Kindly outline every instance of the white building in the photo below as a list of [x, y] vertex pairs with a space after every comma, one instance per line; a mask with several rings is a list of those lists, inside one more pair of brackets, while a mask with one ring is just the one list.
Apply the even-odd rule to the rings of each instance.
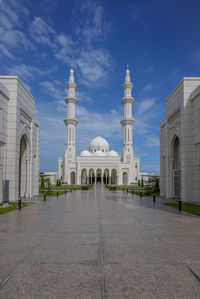
[[165, 119], [160, 126], [160, 181], [161, 195], [167, 198], [180, 197], [184, 201], [200, 201], [200, 77], [194, 78], [183, 78], [182, 80], [165, 101]]
[[89, 147], [89, 151], [85, 150], [81, 152], [80, 156], [76, 156], [76, 126], [78, 122], [75, 116], [75, 111], [77, 100], [75, 95], [76, 85], [74, 79], [74, 72], [71, 67], [69, 81], [66, 85], [68, 94], [65, 100], [67, 105], [67, 116], [64, 121], [66, 126], [66, 148], [64, 157], [58, 159], [58, 178], [62, 180], [62, 182], [69, 184], [95, 184], [100, 183], [124, 185], [136, 184], [140, 178], [140, 159], [134, 157], [133, 150], [133, 126], [134, 120], [132, 117], [132, 104], [134, 100], [132, 96], [132, 88], [133, 86], [130, 80], [130, 74], [128, 68], [126, 71], [125, 83], [123, 84], [124, 94], [122, 101], [124, 111], [122, 120], [120, 121], [123, 128], [123, 152], [121, 157], [113, 150], [109, 151], [109, 144], [105, 139], [99, 136], [92, 140]]
[[35, 100], [17, 76], [0, 76], [0, 201], [6, 198], [12, 201], [18, 200], [19, 197], [31, 197], [39, 193], [39, 139], [40, 129], [38, 121], [35, 118]]
[[39, 175], [42, 176], [43, 176], [45, 180], [49, 179], [49, 183], [52, 185], [56, 185], [57, 181], [57, 179], [58, 173], [56, 172], [44, 172]]

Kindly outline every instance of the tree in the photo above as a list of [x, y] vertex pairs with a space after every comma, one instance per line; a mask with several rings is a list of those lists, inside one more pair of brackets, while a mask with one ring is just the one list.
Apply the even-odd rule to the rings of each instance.
[[56, 186], [57, 187], [61, 186], [61, 180], [57, 179]]
[[45, 181], [43, 177], [41, 179], [40, 185], [41, 189], [44, 189], [44, 185]]
[[155, 187], [156, 190], [159, 190], [159, 180], [160, 179], [156, 178]]
[[138, 186], [140, 186], [140, 180], [138, 180]]
[[141, 187], [145, 186], [144, 185], [143, 178], [141, 181]]

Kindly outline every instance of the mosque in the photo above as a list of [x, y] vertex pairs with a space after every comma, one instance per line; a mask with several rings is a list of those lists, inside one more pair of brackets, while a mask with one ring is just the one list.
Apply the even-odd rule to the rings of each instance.
[[76, 85], [74, 78], [74, 71], [71, 65], [69, 81], [66, 85], [67, 89], [67, 96], [65, 100], [67, 107], [67, 116], [64, 121], [66, 126], [66, 148], [64, 157], [58, 158], [58, 177], [63, 183], [72, 185], [97, 184], [131, 185], [133, 184], [137, 184], [140, 177], [140, 159], [135, 157], [134, 158], [133, 145], [133, 128], [134, 120], [132, 116], [132, 105], [134, 100], [132, 96], [132, 91], [133, 85], [130, 79], [130, 72], [127, 66], [125, 81], [123, 85], [124, 95], [122, 99], [123, 109], [123, 116], [121, 123], [123, 130], [123, 145], [122, 156], [119, 156], [117, 152], [109, 149], [109, 144], [105, 139], [99, 136], [90, 141], [89, 150], [83, 150], [79, 156], [76, 156], [76, 128], [78, 121], [75, 116], [75, 114], [77, 99], [75, 95]]

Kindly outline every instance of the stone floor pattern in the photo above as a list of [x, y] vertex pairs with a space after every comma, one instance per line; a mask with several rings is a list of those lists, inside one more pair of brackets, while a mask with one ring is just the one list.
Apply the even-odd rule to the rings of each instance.
[[151, 199], [132, 198], [131, 194], [107, 191], [102, 187], [97, 187], [87, 191], [75, 191], [59, 198], [48, 198], [46, 202], [41, 199], [37, 199], [34, 204], [20, 211], [16, 211], [0, 216], [0, 298], [95, 298], [200, 298], [200, 218], [176, 212], [170, 207], [161, 207], [157, 202], [154, 207]]

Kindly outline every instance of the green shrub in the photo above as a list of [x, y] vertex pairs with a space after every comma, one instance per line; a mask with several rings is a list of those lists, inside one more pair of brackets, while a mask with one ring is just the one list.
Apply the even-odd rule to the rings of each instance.
[[138, 185], [140, 188], [140, 180], [138, 180]]
[[61, 185], [61, 180], [59, 178], [56, 183], [56, 187], [60, 187]]
[[45, 181], [43, 177], [42, 176], [41, 181], [40, 188], [42, 189], [46, 186], [44, 185]]
[[89, 190], [89, 186], [87, 185], [83, 186], [81, 186], [81, 190]]

